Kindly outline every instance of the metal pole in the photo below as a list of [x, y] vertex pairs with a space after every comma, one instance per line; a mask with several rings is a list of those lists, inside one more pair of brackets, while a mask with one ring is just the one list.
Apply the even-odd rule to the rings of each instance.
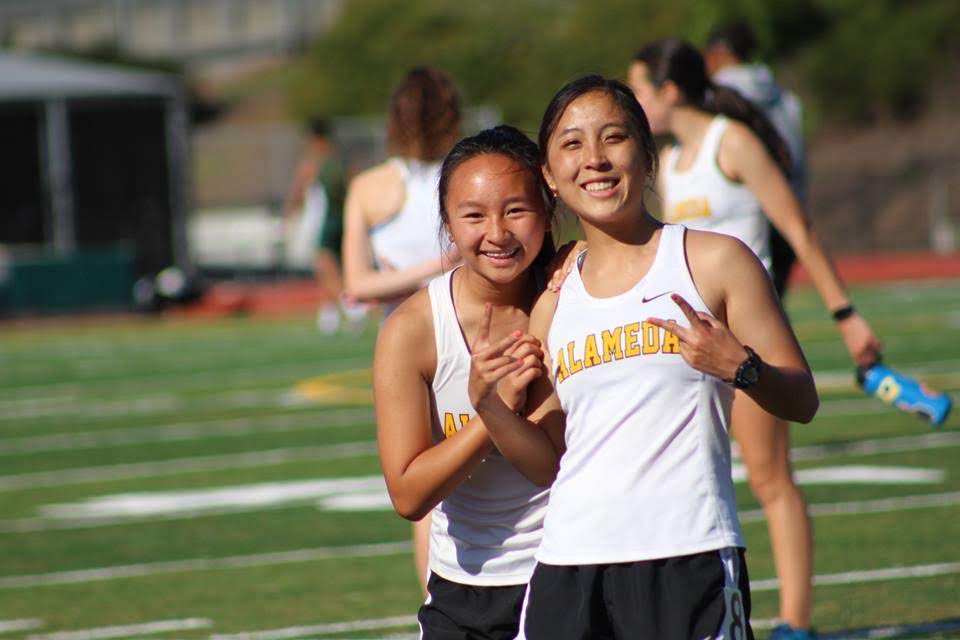
[[68, 255], [76, 249], [75, 208], [72, 185], [70, 138], [66, 103], [62, 98], [45, 102], [45, 140], [46, 156], [45, 161], [49, 177], [49, 185], [52, 219], [52, 245], [57, 255]]
[[174, 263], [186, 272], [191, 268], [188, 248], [187, 219], [191, 203], [191, 184], [189, 136], [189, 121], [185, 96], [181, 90], [176, 96], [168, 100], [165, 109], [165, 129], [167, 148], [168, 184], [171, 221], [171, 227]]

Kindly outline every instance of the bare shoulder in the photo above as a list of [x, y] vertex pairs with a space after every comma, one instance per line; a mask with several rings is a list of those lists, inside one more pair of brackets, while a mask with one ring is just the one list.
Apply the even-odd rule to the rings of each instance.
[[763, 266], [750, 248], [737, 238], [723, 234], [708, 231], [686, 230], [686, 254], [691, 276], [704, 301], [716, 315], [722, 309], [731, 285], [741, 282], [747, 285], [755, 282], [756, 278], [769, 279]]
[[700, 230], [686, 229], [686, 246], [688, 261], [711, 267], [719, 267], [731, 260], [741, 260], [754, 257], [752, 252], [747, 245], [737, 238], [721, 233]]
[[402, 184], [402, 176], [399, 169], [392, 162], [385, 162], [363, 170], [354, 176], [350, 182], [350, 189], [355, 192], [361, 195], [373, 195], [379, 190], [394, 184]]
[[361, 203], [364, 208], [371, 211], [376, 218], [381, 209], [391, 213], [399, 209], [405, 196], [405, 188], [402, 174], [396, 164], [388, 161], [369, 168], [356, 175], [351, 181], [349, 187], [349, 192], [351, 196]]
[[413, 294], [388, 316], [381, 327], [377, 340], [376, 357], [378, 362], [394, 361], [399, 357], [408, 362], [415, 362], [418, 369], [425, 371], [429, 369], [429, 364], [436, 360], [432, 311], [428, 290], [424, 288]]
[[753, 153], [759, 150], [766, 151], [762, 143], [755, 133], [745, 124], [739, 121], [731, 119], [720, 141], [720, 152], [733, 154], [736, 157], [743, 153]]

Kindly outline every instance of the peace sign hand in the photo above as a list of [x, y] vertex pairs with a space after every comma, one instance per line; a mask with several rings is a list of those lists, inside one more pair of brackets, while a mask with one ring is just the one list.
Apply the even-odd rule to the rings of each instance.
[[704, 373], [728, 381], [733, 379], [739, 366], [749, 355], [743, 346], [726, 326], [708, 314], [696, 311], [679, 294], [674, 294], [670, 297], [678, 306], [689, 322], [689, 328], [685, 328], [673, 320], [665, 320], [657, 318], [650, 318], [646, 321], [676, 335], [680, 342], [680, 353], [685, 362], [693, 368]]
[[535, 337], [518, 331], [492, 345], [489, 338], [492, 315], [492, 306], [488, 304], [485, 308], [480, 330], [472, 348], [471, 366], [468, 387], [468, 393], [474, 408], [480, 411], [480, 406], [498, 398], [513, 412], [519, 411], [525, 403], [527, 385], [543, 373], [543, 353], [540, 342]]

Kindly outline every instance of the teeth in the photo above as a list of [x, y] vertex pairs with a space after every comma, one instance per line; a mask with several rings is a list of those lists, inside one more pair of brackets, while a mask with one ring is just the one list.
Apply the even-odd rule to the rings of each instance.
[[599, 181], [588, 183], [585, 187], [586, 190], [590, 192], [595, 192], [612, 188], [615, 186], [615, 181], [611, 180], [607, 180], [605, 181]]
[[489, 252], [491, 251], [484, 252], [484, 255], [495, 258], [506, 258], [511, 257], [517, 253], [516, 249], [512, 250], [499, 252]]

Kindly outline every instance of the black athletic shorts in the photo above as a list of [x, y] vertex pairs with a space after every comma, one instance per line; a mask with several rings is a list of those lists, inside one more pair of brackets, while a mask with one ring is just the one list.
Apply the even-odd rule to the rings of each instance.
[[503, 586], [483, 586], [465, 585], [447, 580], [431, 572], [428, 581], [428, 599], [418, 612], [418, 620], [421, 630], [421, 638], [425, 640], [514, 640], [519, 630], [520, 613], [527, 585]]
[[609, 639], [698, 640], [722, 638], [726, 640], [752, 640], [753, 634], [749, 625], [750, 605], [749, 583], [742, 549], [731, 549], [663, 559], [616, 564], [565, 566], [538, 564], [532, 577], [522, 617], [525, 640], [605, 640]]

